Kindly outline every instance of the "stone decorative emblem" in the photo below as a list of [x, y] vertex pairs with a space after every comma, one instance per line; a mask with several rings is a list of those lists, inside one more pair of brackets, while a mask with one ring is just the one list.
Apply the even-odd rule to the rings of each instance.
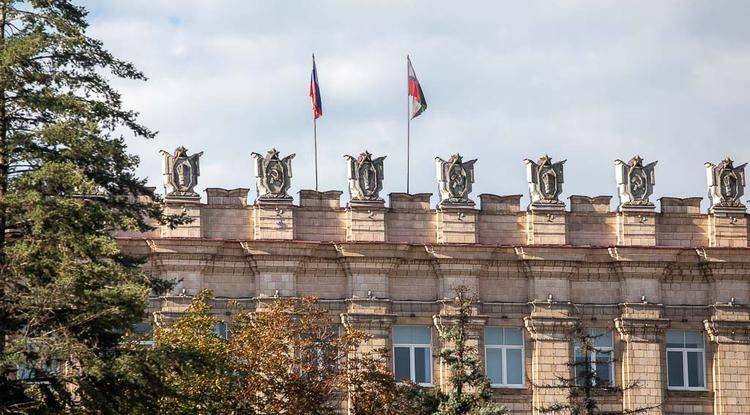
[[558, 198], [562, 191], [562, 185], [564, 181], [563, 166], [566, 160], [553, 163], [551, 158], [546, 154], [536, 162], [525, 158], [524, 162], [527, 167], [527, 177], [532, 205], [564, 205]]
[[264, 156], [258, 153], [252, 153], [251, 156], [254, 161], [254, 167], [258, 199], [262, 201], [291, 201], [292, 197], [287, 194], [291, 184], [292, 172], [292, 160], [295, 156], [295, 153], [282, 158], [279, 157], [279, 153], [274, 147]]
[[373, 159], [371, 153], [366, 151], [355, 157], [348, 155], [344, 156], [348, 163], [348, 177], [350, 197], [352, 201], [363, 202], [384, 202], [379, 193], [382, 189], [382, 183], [384, 176], [384, 171], [383, 162], [386, 156], [384, 156]]
[[203, 152], [198, 153], [188, 156], [186, 147], [180, 146], [171, 154], [163, 150], [160, 151], [163, 157], [162, 172], [166, 189], [166, 198], [189, 199], [198, 199], [201, 197], [193, 190], [198, 182], [198, 176], [200, 175], [199, 164], [199, 159]]
[[453, 154], [447, 161], [437, 157], [435, 158], [436, 164], [441, 206], [449, 205], [460, 206], [474, 206], [475, 203], [468, 197], [472, 190], [472, 186], [474, 181], [474, 165], [477, 159], [464, 162], [460, 154]]
[[741, 202], [741, 198], [744, 194], [745, 180], [745, 169], [746, 163], [736, 167], [731, 159], [728, 157], [717, 165], [709, 162], [704, 164], [707, 170], [708, 188], [711, 208], [737, 208], [744, 209], [744, 205]]
[[653, 187], [655, 184], [655, 174], [654, 170], [658, 160], [643, 166], [643, 160], [638, 154], [626, 163], [621, 160], [615, 160], [615, 170], [618, 187], [618, 192], [620, 200], [620, 207], [642, 207], [653, 208], [653, 204], [649, 199], [653, 192]]

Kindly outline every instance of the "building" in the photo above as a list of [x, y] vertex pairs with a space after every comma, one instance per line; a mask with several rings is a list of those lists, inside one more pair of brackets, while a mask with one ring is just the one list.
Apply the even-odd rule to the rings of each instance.
[[611, 196], [570, 196], [567, 206], [561, 198], [564, 162], [554, 162], [548, 157], [526, 162], [531, 205], [522, 211], [519, 196], [478, 195], [478, 208], [472, 199], [473, 163], [455, 155], [448, 160], [436, 159], [440, 203], [431, 208], [429, 194], [390, 193], [387, 205], [380, 196], [384, 160], [367, 153], [348, 158], [350, 203], [341, 207], [341, 191], [300, 191], [297, 206], [289, 195], [292, 155], [282, 159], [276, 150], [253, 155], [258, 196], [248, 198], [249, 189], [206, 189], [206, 204], [195, 192], [200, 154], [189, 156], [183, 147], [172, 154], [163, 152], [167, 210], [187, 212], [195, 222], [172, 230], [164, 227], [147, 234], [118, 236], [126, 252], [148, 256], [147, 271], [179, 282], [173, 294], [150, 300], [157, 321], [180, 313], [197, 291], [208, 287], [216, 294], [216, 312], [223, 315], [229, 298], [252, 304], [257, 298], [273, 296], [318, 296], [347, 325], [363, 328], [373, 335], [371, 347], [388, 347], [397, 377], [437, 386], [445, 379], [437, 357], [439, 331], [455, 286], [464, 285], [479, 297], [474, 341], [482, 352], [496, 398], [517, 414], [534, 414], [534, 407], [560, 399], [560, 391], [533, 388], [530, 383], [554, 382], [556, 373], [564, 373], [575, 352], [566, 333], [577, 319], [601, 334], [600, 352], [616, 361], [600, 371], [621, 385], [637, 381], [640, 387], [600, 398], [613, 411], [662, 403], [652, 414], [749, 414], [750, 410], [750, 260], [747, 213], [741, 201], [745, 184], [744, 168], [727, 159], [716, 165], [706, 163], [710, 204], [707, 214], [700, 211], [701, 198], [660, 198], [659, 211], [651, 200], [656, 163], [644, 164], [640, 157], [615, 163], [619, 205], [613, 212], [610, 207]]

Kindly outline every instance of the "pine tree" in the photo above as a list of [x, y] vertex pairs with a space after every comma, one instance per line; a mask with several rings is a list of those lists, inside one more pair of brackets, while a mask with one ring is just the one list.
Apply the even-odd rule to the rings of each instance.
[[138, 262], [122, 254], [112, 235], [118, 230], [147, 231], [153, 221], [179, 223], [183, 219], [163, 217], [159, 202], [134, 172], [139, 159], [127, 153], [123, 133], [151, 139], [156, 133], [138, 123], [136, 113], [124, 108], [119, 94], [108, 84], [111, 77], [145, 81], [145, 76], [132, 65], [111, 55], [100, 41], [87, 36], [87, 11], [68, 0], [0, 0], [0, 412], [24, 413], [117, 412], [119, 398], [133, 396], [116, 390], [138, 385], [142, 381], [128, 375], [127, 356], [117, 348], [123, 331], [143, 318], [151, 282], [141, 271]]
[[449, 317], [450, 323], [443, 325], [441, 340], [445, 346], [440, 353], [440, 357], [447, 367], [449, 374], [449, 388], [438, 392], [439, 407], [435, 415], [499, 415], [507, 413], [505, 407], [491, 403], [492, 397], [489, 380], [482, 371], [477, 348], [467, 344], [475, 299], [467, 295], [468, 288], [461, 286], [455, 289], [456, 296], [453, 304], [456, 310], [456, 314]]
[[567, 363], [570, 372], [570, 376], [557, 376], [557, 384], [534, 384], [534, 389], [554, 389], [567, 391], [566, 400], [536, 408], [539, 413], [548, 414], [594, 415], [603, 413], [612, 415], [617, 414], [629, 415], [634, 414], [647, 413], [660, 406], [648, 406], [615, 412], [611, 411], [602, 411], [599, 402], [602, 396], [614, 394], [622, 394], [624, 391], [640, 387], [637, 382], [621, 386], [617, 385], [609, 372], [609, 367], [616, 362], [611, 351], [603, 353], [601, 348], [597, 346], [598, 340], [607, 334], [591, 330], [579, 321], [575, 325], [570, 333], [571, 346], [575, 355], [573, 360]]

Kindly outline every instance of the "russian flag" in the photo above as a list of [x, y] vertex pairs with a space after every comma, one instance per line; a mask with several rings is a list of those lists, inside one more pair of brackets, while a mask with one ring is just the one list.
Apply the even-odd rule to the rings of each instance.
[[313, 115], [315, 120], [323, 115], [322, 101], [321, 99], [316, 67], [315, 60], [313, 54], [313, 65], [309, 89], [309, 95], [311, 99]]

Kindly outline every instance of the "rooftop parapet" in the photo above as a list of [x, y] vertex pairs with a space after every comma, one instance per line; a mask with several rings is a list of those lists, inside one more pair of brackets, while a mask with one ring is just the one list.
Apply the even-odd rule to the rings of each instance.
[[343, 192], [335, 190], [324, 191], [306, 190], [300, 190], [299, 193], [300, 207], [309, 207], [328, 208], [337, 209], [341, 207], [340, 199]]
[[396, 192], [389, 194], [389, 208], [396, 210], [430, 210], [430, 200], [433, 193], [423, 193], [411, 194]]
[[700, 214], [700, 205], [703, 198], [699, 197], [678, 198], [676, 197], [663, 197], [659, 199], [661, 208], [661, 213], [670, 213], [693, 214]]
[[570, 212], [585, 212], [608, 213], [610, 212], [610, 203], [613, 196], [602, 195], [593, 197], [578, 195], [573, 195], [569, 197], [570, 203]]
[[207, 195], [207, 204], [210, 206], [231, 206], [242, 207], [247, 206], [247, 200], [249, 189], [245, 188], [228, 189], [218, 188], [206, 188], [205, 191]]
[[505, 195], [485, 194], [487, 193], [479, 195], [481, 211], [491, 213], [515, 213], [520, 212], [520, 200], [523, 195]]

